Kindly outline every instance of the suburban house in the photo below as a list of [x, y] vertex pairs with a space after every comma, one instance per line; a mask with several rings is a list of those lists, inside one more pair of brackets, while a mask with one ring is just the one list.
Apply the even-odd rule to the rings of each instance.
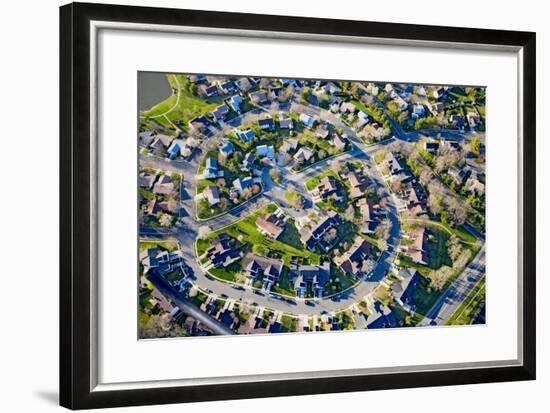
[[293, 159], [297, 162], [306, 162], [308, 161], [314, 156], [315, 152], [311, 149], [308, 147], [303, 146], [294, 154]]
[[224, 94], [228, 95], [234, 92], [235, 90], [235, 84], [231, 81], [220, 82], [220, 88]]
[[234, 95], [226, 101], [228, 105], [233, 111], [238, 113], [239, 115], [241, 112], [241, 105], [243, 102], [242, 97], [239, 95]]
[[275, 124], [274, 120], [270, 117], [265, 117], [267, 118], [259, 119], [258, 120], [258, 125], [261, 130], [273, 131], [275, 128]]
[[152, 247], [154, 248], [149, 248], [140, 253], [140, 260], [144, 268], [144, 274], [145, 274], [154, 269], [161, 275], [163, 275], [182, 265], [183, 263], [183, 256], [181, 251], [177, 250], [178, 251], [169, 252], [163, 249]]
[[376, 221], [373, 216], [370, 203], [367, 198], [360, 198], [356, 203], [356, 205], [359, 209], [361, 215], [362, 221], [361, 232], [364, 234], [368, 234], [373, 233], [376, 225]]
[[226, 267], [237, 261], [242, 257], [242, 253], [238, 249], [230, 236], [224, 233], [219, 235], [212, 240], [211, 245], [200, 258], [201, 261], [208, 260], [205, 264], [206, 268], [213, 266], [215, 268], [221, 267]]
[[264, 91], [257, 91], [249, 93], [250, 100], [255, 103], [263, 105], [269, 102], [267, 97], [267, 93]]
[[324, 286], [330, 277], [330, 262], [326, 261], [323, 265], [299, 265], [291, 269], [291, 274], [294, 279], [294, 288], [298, 298], [306, 298], [309, 292], [314, 298], [321, 298], [324, 290]]
[[218, 106], [213, 110], [209, 112], [213, 119], [217, 122], [223, 121], [226, 117], [229, 112], [229, 110], [227, 106], [222, 104]]
[[456, 184], [460, 185], [464, 182], [466, 175], [466, 173], [462, 170], [455, 166], [453, 166], [448, 169], [447, 173], [456, 183]]
[[355, 124], [355, 128], [357, 129], [361, 129], [362, 128], [367, 124], [369, 123], [369, 118], [368, 114], [360, 110], [359, 110], [357, 114], [357, 120]]
[[347, 174], [347, 178], [351, 188], [349, 192], [350, 198], [355, 199], [363, 197], [366, 190], [368, 186], [368, 182], [367, 178], [363, 175], [359, 175], [354, 171], [352, 171]]
[[397, 95], [393, 100], [397, 106], [397, 107], [399, 111], [403, 111], [407, 109], [408, 108], [408, 104], [401, 96]]
[[214, 185], [210, 185], [205, 188], [202, 193], [203, 197], [208, 201], [209, 205], [213, 206], [219, 203], [220, 202], [219, 193], [218, 187]]
[[419, 225], [413, 229], [409, 232], [408, 237], [412, 242], [407, 248], [407, 254], [413, 262], [423, 264], [427, 264], [428, 259], [427, 252], [427, 229], [423, 226]]
[[243, 178], [238, 178], [233, 181], [233, 187], [239, 194], [245, 189], [251, 187], [254, 183], [254, 181], [252, 177], [247, 177]]
[[453, 127], [460, 129], [463, 129], [465, 124], [465, 120], [464, 116], [455, 114], [453, 114], [449, 117], [449, 121]]
[[331, 144], [338, 149], [342, 151], [346, 148], [347, 144], [348, 143], [346, 139], [340, 136], [339, 134], [335, 133], [333, 135], [333, 140], [332, 138]]
[[415, 270], [407, 268], [403, 268], [398, 272], [397, 277], [399, 281], [394, 282], [391, 287], [391, 290], [396, 302], [408, 311], [412, 311], [413, 299], [413, 292], [420, 280], [421, 276], [419, 272]]
[[296, 150], [298, 145], [298, 140], [296, 139], [288, 138], [286, 139], [285, 139], [279, 150], [282, 153], [288, 153]]
[[485, 192], [485, 186], [479, 179], [477, 175], [477, 173], [472, 173], [470, 177], [468, 179], [465, 184], [465, 188], [466, 190], [475, 194], [478, 196], [482, 196]]
[[219, 91], [216, 85], [201, 85], [198, 89], [198, 94], [202, 96], [207, 98], [214, 97], [219, 95]]
[[289, 129], [289, 130], [293, 129], [293, 122], [292, 118], [288, 116], [285, 112], [280, 112], [279, 115], [279, 127], [282, 129]]
[[329, 135], [330, 134], [330, 130], [328, 128], [325, 124], [321, 124], [316, 128], [315, 135], [320, 138], [322, 139], [326, 139]]
[[207, 135], [209, 132], [211, 124], [207, 117], [203, 115], [199, 116], [198, 116], [193, 119], [189, 121], [189, 125], [192, 130], [196, 130], [201, 133]]
[[444, 87], [439, 87], [435, 89], [432, 94], [435, 99], [439, 99], [443, 98], [446, 94], [447, 93], [447, 89]]
[[[303, 245], [310, 250], [313, 251], [318, 247], [322, 250], [327, 251], [331, 249], [335, 244], [336, 238], [336, 231], [335, 226], [341, 222], [341, 218], [333, 211], [328, 211], [327, 213], [319, 216], [320, 220], [311, 222], [300, 228], [300, 238]], [[334, 231], [334, 236], [325, 237], [330, 231], [331, 235]]]
[[438, 116], [439, 114], [444, 112], [444, 107], [443, 103], [439, 102], [435, 102], [428, 105], [429, 109], [433, 116]]
[[153, 141], [150, 145], [150, 149], [156, 154], [162, 154], [171, 144], [174, 138], [170, 136], [162, 134], [157, 134], [159, 135], [156, 135]]
[[466, 116], [468, 123], [471, 129], [473, 129], [481, 122], [481, 118], [479, 114], [476, 112], [468, 112]]
[[279, 280], [284, 264], [282, 260], [274, 259], [265, 257], [251, 253], [247, 253], [243, 259], [243, 263], [242, 268], [247, 278], [252, 281], [257, 280], [262, 281], [262, 289], [266, 290], [270, 290], [275, 283]]
[[334, 264], [339, 267], [343, 271], [356, 276], [362, 272], [363, 266], [370, 254], [370, 246], [366, 240], [360, 236], [356, 236], [353, 244], [350, 249], [343, 254], [335, 257], [333, 259]]
[[331, 175], [329, 175], [322, 178], [316, 188], [315, 187], [311, 193], [314, 202], [326, 201], [330, 198], [336, 201], [340, 201], [343, 196], [342, 190], [336, 178]]
[[148, 190], [151, 190], [158, 176], [156, 173], [151, 174], [146, 172], [141, 172], [139, 175], [139, 186]]
[[205, 162], [205, 167], [201, 177], [204, 179], [214, 179], [225, 176], [223, 171], [219, 169], [218, 163], [216, 159], [211, 157], [208, 157]]
[[405, 206], [411, 214], [418, 216], [420, 215], [427, 214], [426, 201], [426, 197], [423, 191], [417, 186], [411, 183], [402, 189], [402, 198], [405, 204]]
[[299, 119], [304, 125], [306, 128], [311, 129], [315, 126], [315, 119], [312, 117], [304, 113], [302, 113], [301, 115], [300, 113]]
[[161, 195], [171, 195], [174, 191], [175, 187], [174, 183], [172, 179], [169, 175], [163, 174], [158, 180], [153, 187], [153, 193]]
[[340, 92], [341, 88], [333, 82], [330, 82], [330, 81], [320, 87], [324, 93], [325, 93], [330, 95], [335, 93]]
[[271, 238], [276, 239], [280, 236], [284, 229], [285, 223], [284, 218], [279, 210], [279, 213], [273, 213], [266, 215], [261, 215], [257, 218], [256, 223], [257, 228], [262, 234]]
[[181, 154], [183, 153], [183, 149], [185, 145], [183, 141], [179, 139], [174, 139], [171, 144], [167, 151], [168, 157], [172, 160], [176, 158]]
[[222, 144], [220, 145], [219, 150], [221, 154], [227, 156], [231, 155], [234, 151], [234, 147], [233, 143], [229, 140], [224, 140]]
[[261, 159], [266, 158], [268, 158], [272, 164], [275, 160], [275, 150], [273, 146], [261, 145], [260, 145], [256, 147], [256, 152], [257, 156]]
[[329, 110], [333, 113], [338, 113], [340, 109], [340, 105], [342, 104], [342, 99], [339, 97], [335, 96], [331, 96], [329, 99]]
[[419, 104], [415, 104], [413, 107], [413, 110], [411, 116], [414, 120], [415, 119], [426, 116], [425, 115], [425, 109], [423, 105]]
[[253, 153], [251, 152], [247, 152], [249, 153], [246, 153], [243, 159], [241, 169], [243, 171], [251, 171], [254, 166], [256, 159]]
[[254, 131], [250, 129], [247, 129], [243, 131], [239, 130], [235, 130], [235, 134], [238, 139], [243, 142], [248, 142], [254, 139], [255, 135]]
[[154, 132], [150, 131], [143, 131], [138, 134], [140, 144], [145, 147], [149, 147], [154, 140], [155, 136]]
[[341, 104], [339, 110], [341, 114], [348, 114], [354, 115], [357, 110], [356, 105], [351, 102], [345, 102]]
[[424, 144], [424, 150], [428, 152], [429, 153], [434, 154], [438, 151], [439, 147], [440, 146], [438, 142], [430, 141], [425, 141]]

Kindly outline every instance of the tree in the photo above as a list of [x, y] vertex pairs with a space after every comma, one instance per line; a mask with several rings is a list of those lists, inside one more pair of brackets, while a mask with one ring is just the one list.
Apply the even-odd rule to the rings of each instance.
[[453, 262], [454, 263], [460, 255], [462, 251], [462, 246], [460, 240], [457, 236], [453, 234], [449, 239], [447, 242], [447, 251], [449, 256]]
[[197, 234], [198, 239], [205, 239], [211, 234], [212, 230], [209, 226], [200, 226], [198, 230], [198, 236]]
[[433, 175], [432, 171], [431, 170], [428, 166], [424, 166], [420, 174], [419, 178], [419, 182], [425, 187], [427, 186], [432, 179]]
[[303, 208], [304, 202], [304, 198], [298, 193], [290, 190], [286, 192], [285, 193], [285, 198], [291, 207], [295, 208]]
[[479, 136], [478, 135], [474, 135], [470, 141], [469, 146], [470, 147], [470, 151], [475, 154], [478, 155], [480, 154], [481, 145], [481, 141]]
[[375, 229], [375, 234], [379, 241], [380, 240], [386, 240], [389, 236], [390, 223], [388, 219], [384, 219]]
[[347, 208], [344, 213], [344, 218], [349, 221], [353, 221], [355, 216], [355, 210], [353, 206], [353, 205], [350, 204]]
[[270, 168], [269, 174], [271, 178], [275, 183], [280, 184], [281, 182], [281, 174], [278, 168], [272, 168], [271, 170]]
[[457, 258], [453, 263], [453, 268], [456, 269], [464, 268], [470, 260], [472, 255], [472, 254], [471, 250], [467, 249], [463, 249], [459, 256]]
[[446, 210], [448, 214], [449, 223], [454, 226], [459, 226], [463, 225], [467, 217], [467, 213], [466, 209], [456, 198], [452, 197], [446, 197], [445, 200], [446, 206]]
[[247, 77], [240, 79], [240, 88], [245, 92], [249, 91], [251, 87], [251, 84]]
[[172, 216], [169, 214], [165, 213], [161, 215], [160, 214], [159, 221], [160, 225], [164, 227], [170, 227], [172, 224]]
[[453, 272], [452, 268], [447, 266], [443, 266], [438, 269], [431, 272], [430, 274], [431, 282], [431, 286], [435, 289], [441, 291], [445, 285], [448, 279], [452, 276]]

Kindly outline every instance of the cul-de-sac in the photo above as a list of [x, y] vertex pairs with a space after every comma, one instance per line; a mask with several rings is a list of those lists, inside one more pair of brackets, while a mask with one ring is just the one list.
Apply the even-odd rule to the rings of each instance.
[[234, 76], [138, 73], [139, 226], [139, 338], [146, 338], [377, 329], [404, 327], [485, 324], [485, 170], [486, 91], [484, 87]]

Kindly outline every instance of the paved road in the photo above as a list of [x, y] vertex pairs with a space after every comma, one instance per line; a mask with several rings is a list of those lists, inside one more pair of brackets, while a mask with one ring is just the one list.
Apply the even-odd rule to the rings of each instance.
[[[290, 173], [287, 168], [281, 168], [283, 186], [276, 185], [265, 171], [263, 176], [264, 193], [227, 214], [201, 223], [194, 219], [194, 205], [196, 161], [168, 161], [152, 157], [141, 157], [142, 165], [184, 173], [185, 179], [182, 185], [188, 196], [182, 197], [181, 204], [182, 212], [177, 227], [169, 230], [142, 228], [140, 232], [142, 237], [169, 239], [176, 238], [180, 243], [184, 257], [194, 274], [194, 283], [203, 289], [211, 291], [218, 296], [225, 295], [237, 301], [295, 314], [318, 315], [324, 311], [333, 312], [347, 308], [371, 292], [384, 277], [386, 272], [392, 267], [401, 234], [400, 223], [394, 197], [389, 193], [371, 159], [371, 155], [388, 142], [371, 145], [366, 145], [357, 137], [352, 129], [338, 117], [331, 112], [315, 107], [293, 103], [290, 110], [299, 110], [329, 121], [346, 132], [354, 148], [349, 152], [340, 156], [322, 161], [298, 173]], [[371, 179], [379, 191], [388, 198], [388, 217], [391, 224], [387, 251], [383, 252], [377, 265], [370, 275], [356, 287], [343, 293], [338, 298], [324, 298], [316, 301], [313, 306], [306, 305], [304, 301], [288, 300], [276, 295], [260, 295], [251, 290], [239, 290], [226, 283], [214, 279], [203, 271], [196, 259], [194, 248], [194, 243], [200, 227], [206, 225], [214, 230], [224, 227], [253, 212], [270, 201], [275, 202], [281, 206], [287, 214], [294, 216], [307, 213], [307, 207], [315, 207], [303, 185], [307, 179], [324, 171], [335, 160], [340, 163], [361, 159], [371, 169]], [[284, 197], [287, 187], [302, 193], [306, 200], [306, 208], [301, 211], [297, 211], [289, 206]], [[405, 133], [399, 127], [398, 137], [403, 138]], [[407, 134], [408, 140], [414, 137]]]
[[[225, 295], [239, 301], [290, 313], [313, 315], [323, 311], [332, 312], [346, 308], [360, 300], [374, 289], [392, 266], [400, 236], [400, 225], [396, 206], [371, 160], [369, 155], [379, 149], [378, 145], [368, 146], [356, 137], [352, 129], [333, 114], [327, 111], [317, 111], [316, 115], [328, 120], [344, 130], [354, 145], [353, 150], [337, 157], [324, 160], [298, 173], [290, 173], [286, 168], [282, 168], [283, 186], [276, 185], [265, 170], [263, 177], [264, 191], [262, 195], [222, 216], [200, 223], [195, 220], [193, 211], [196, 162], [182, 161], [168, 161], [153, 157], [143, 157], [142, 165], [184, 173], [185, 178], [182, 186], [191, 196], [181, 198], [182, 215], [176, 228], [167, 230], [161, 229], [141, 228], [141, 236], [162, 239], [175, 238], [179, 240], [184, 257], [194, 273], [195, 284], [220, 296]], [[275, 202], [283, 208], [287, 214], [294, 216], [306, 214], [309, 207], [314, 207], [309, 194], [302, 184], [310, 177], [320, 174], [335, 160], [340, 163], [361, 159], [371, 170], [371, 180], [379, 191], [389, 198], [388, 215], [391, 225], [387, 251], [383, 252], [377, 265], [367, 278], [356, 287], [345, 292], [336, 298], [317, 299], [314, 306], [306, 305], [304, 301], [288, 300], [276, 295], [260, 295], [251, 290], [237, 290], [229, 284], [213, 279], [203, 271], [195, 258], [194, 243], [200, 226], [206, 225], [214, 230], [230, 225], [244, 215], [248, 215], [270, 201]], [[291, 188], [303, 195], [306, 200], [305, 208], [299, 211], [289, 206], [284, 197], [287, 188]], [[309, 107], [307, 113], [312, 113]]]
[[205, 326], [207, 327], [215, 333], [219, 335], [231, 335], [235, 334], [233, 331], [209, 315], [202, 311], [186, 299], [165, 280], [161, 277], [153, 275], [148, 276], [148, 278], [163, 295], [171, 300], [186, 314], [201, 322]]
[[479, 252], [466, 268], [449, 287], [428, 312], [425, 318], [418, 324], [419, 326], [440, 325], [444, 325], [452, 316], [481, 278], [485, 276], [485, 245], [483, 245]]

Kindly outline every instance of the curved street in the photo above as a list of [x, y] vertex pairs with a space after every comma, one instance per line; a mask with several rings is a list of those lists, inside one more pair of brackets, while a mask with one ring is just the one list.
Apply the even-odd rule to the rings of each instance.
[[[195, 174], [198, 166], [197, 155], [189, 161], [170, 161], [150, 156], [141, 157], [141, 165], [165, 170], [178, 172], [183, 174], [180, 218], [176, 227], [169, 230], [146, 228], [141, 228], [140, 233], [141, 237], [164, 239], [177, 239], [180, 243], [185, 260], [192, 270], [195, 278], [193, 283], [204, 290], [242, 302], [294, 314], [317, 315], [324, 311], [333, 312], [348, 308], [371, 292], [384, 277], [393, 264], [401, 232], [397, 209], [393, 196], [389, 194], [383, 181], [371, 159], [371, 154], [387, 143], [366, 145], [358, 138], [350, 127], [328, 111], [320, 110], [315, 114], [322, 119], [327, 119], [336, 126], [343, 129], [354, 146], [351, 151], [319, 162], [297, 173], [290, 172], [288, 168], [281, 168], [282, 181], [280, 185], [275, 184], [266, 172], [263, 176], [264, 192], [259, 196], [245, 203], [225, 214], [199, 223], [194, 217]], [[214, 231], [232, 224], [243, 217], [248, 215], [269, 202], [275, 202], [289, 215], [294, 216], [307, 214], [308, 207], [315, 208], [303, 184], [306, 180], [323, 172], [333, 162], [343, 163], [358, 159], [364, 162], [371, 172], [369, 177], [376, 188], [389, 200], [387, 210], [391, 225], [388, 241], [388, 249], [382, 253], [373, 271], [354, 287], [342, 292], [335, 297], [315, 299], [314, 305], [307, 305], [304, 300], [295, 299], [291, 300], [274, 293], [268, 294], [258, 293], [250, 289], [236, 289], [230, 284], [213, 278], [202, 269], [195, 256], [194, 243], [200, 227], [206, 225]], [[306, 207], [299, 212], [289, 206], [284, 197], [287, 188], [291, 188], [303, 195], [306, 200]], [[314, 111], [310, 108], [306, 108], [309, 113]]]

